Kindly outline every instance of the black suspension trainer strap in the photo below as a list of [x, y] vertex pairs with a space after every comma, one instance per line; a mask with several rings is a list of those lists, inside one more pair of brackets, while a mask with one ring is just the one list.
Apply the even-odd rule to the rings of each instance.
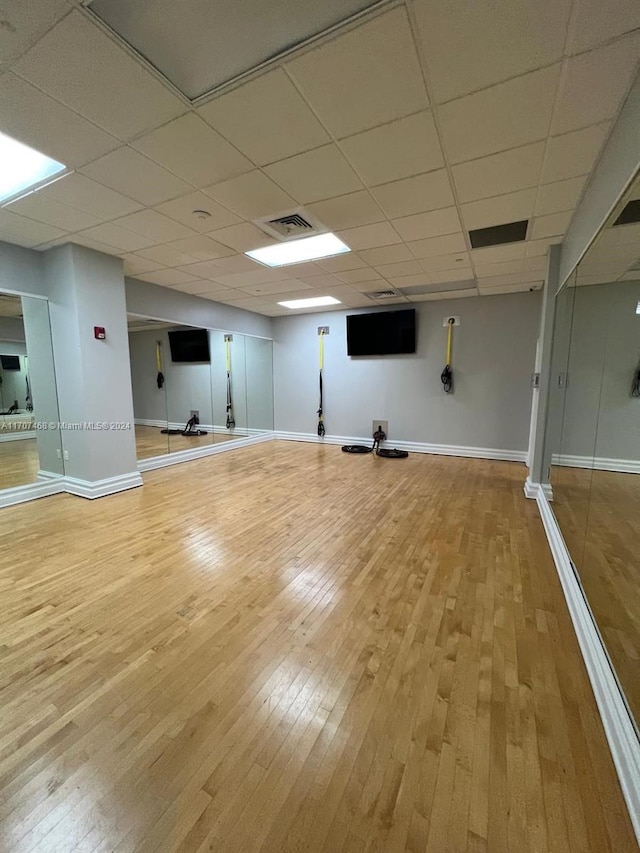
[[317, 433], [319, 437], [323, 437], [325, 434], [325, 427], [323, 417], [323, 377], [324, 355], [324, 332], [320, 330], [319, 337], [319, 407], [317, 411], [318, 421]]
[[225, 335], [225, 346], [226, 368], [227, 390], [226, 415], [226, 429], [234, 429], [236, 425], [233, 411], [232, 392], [231, 367], [231, 343], [232, 339], [231, 335]]
[[455, 320], [452, 316], [448, 321], [447, 350], [447, 357], [446, 364], [441, 374], [441, 380], [445, 393], [450, 393], [453, 389], [453, 374], [451, 364], [452, 335], [452, 331]]

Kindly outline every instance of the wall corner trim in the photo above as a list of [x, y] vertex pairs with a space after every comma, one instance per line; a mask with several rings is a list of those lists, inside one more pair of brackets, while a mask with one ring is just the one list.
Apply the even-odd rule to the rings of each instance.
[[63, 487], [61, 490], [74, 495], [90, 499], [98, 498], [144, 485], [139, 472], [131, 472], [126, 474], [96, 481], [89, 481], [71, 477], [65, 477], [60, 480]]
[[536, 499], [547, 538], [599, 711], [614, 763], [636, 836], [640, 844], [640, 741], [595, 623], [572, 566], [569, 553], [556, 520], [541, 484], [530, 484], [537, 487]]

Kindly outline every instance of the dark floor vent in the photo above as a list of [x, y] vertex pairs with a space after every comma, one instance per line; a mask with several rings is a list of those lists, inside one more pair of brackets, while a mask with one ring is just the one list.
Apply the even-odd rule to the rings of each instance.
[[528, 224], [528, 220], [524, 220], [501, 225], [493, 226], [480, 229], [470, 230], [469, 235], [472, 249], [511, 243], [525, 240]]
[[636, 199], [628, 202], [623, 209], [613, 224], [615, 226], [630, 224], [640, 222], [640, 199]]

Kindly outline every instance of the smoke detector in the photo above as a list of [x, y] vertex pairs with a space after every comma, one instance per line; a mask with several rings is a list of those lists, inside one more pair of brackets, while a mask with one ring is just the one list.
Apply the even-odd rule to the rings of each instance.
[[254, 220], [254, 224], [271, 237], [281, 241], [293, 240], [299, 238], [313, 236], [328, 232], [328, 228], [323, 225], [318, 219], [302, 208], [297, 209], [274, 216], [263, 217]]
[[198, 209], [193, 211], [193, 215], [200, 220], [205, 220], [211, 217], [211, 214], [205, 210]]

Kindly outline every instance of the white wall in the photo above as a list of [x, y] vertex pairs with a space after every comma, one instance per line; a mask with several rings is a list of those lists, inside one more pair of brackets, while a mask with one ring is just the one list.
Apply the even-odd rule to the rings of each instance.
[[[325, 339], [324, 406], [327, 435], [370, 437], [372, 419], [388, 419], [390, 440], [527, 452], [531, 401], [530, 377], [533, 370], [542, 298], [539, 292], [417, 303], [417, 353], [413, 355], [350, 359], [346, 353], [346, 313], [363, 313], [359, 310], [278, 318], [274, 322], [275, 429], [282, 431], [316, 434], [318, 399], [318, 325], [330, 325], [330, 335]], [[442, 319], [450, 314], [460, 315], [462, 324], [454, 329], [453, 353], [454, 393], [445, 395], [440, 379], [446, 356], [446, 331]]]

